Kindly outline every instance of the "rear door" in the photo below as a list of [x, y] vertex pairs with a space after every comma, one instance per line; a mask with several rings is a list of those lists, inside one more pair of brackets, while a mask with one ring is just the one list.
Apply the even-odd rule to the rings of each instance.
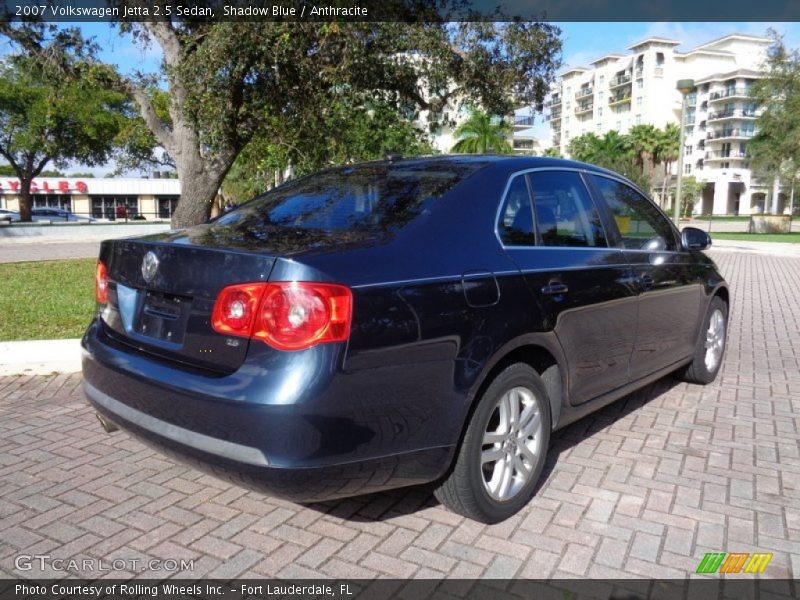
[[601, 202], [605, 204], [611, 216], [612, 234], [627, 259], [637, 283], [639, 296], [636, 340], [631, 358], [631, 379], [636, 380], [675, 363], [691, 355], [694, 351], [703, 294], [702, 281], [698, 279], [693, 264], [681, 248], [677, 233], [669, 221], [652, 202], [632, 187], [619, 180], [592, 173], [589, 177]]
[[572, 170], [541, 169], [515, 175], [509, 183], [498, 223], [498, 233], [506, 250], [523, 273], [536, 301], [530, 308], [540, 314], [543, 330], [555, 330], [568, 362], [570, 403], [579, 404], [627, 383], [629, 358], [633, 348], [636, 318], [636, 295], [631, 283], [628, 264], [619, 248], [609, 247], [600, 213], [594, 204], [580, 172]]

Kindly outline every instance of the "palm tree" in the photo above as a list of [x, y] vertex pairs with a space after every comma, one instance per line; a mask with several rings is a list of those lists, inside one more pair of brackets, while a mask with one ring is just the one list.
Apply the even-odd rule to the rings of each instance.
[[583, 162], [594, 163], [598, 162], [600, 155], [602, 140], [598, 136], [593, 133], [586, 133], [572, 139], [569, 143], [568, 148], [569, 154], [572, 159]]
[[680, 132], [679, 126], [673, 123], [668, 123], [664, 130], [660, 132], [659, 140], [654, 157], [655, 163], [663, 163], [663, 177], [660, 201], [662, 207], [665, 207], [667, 194], [667, 189], [672, 163], [679, 158]]
[[654, 164], [654, 157], [662, 133], [652, 124], [640, 124], [631, 128], [628, 134], [636, 162], [641, 168], [646, 179], [650, 182]]
[[617, 130], [610, 130], [603, 136], [602, 141], [601, 150], [604, 156], [613, 161], [620, 159], [629, 155], [631, 150], [631, 142], [628, 136], [622, 135]]
[[472, 110], [468, 119], [459, 125], [455, 131], [455, 135], [458, 140], [451, 150], [454, 153], [463, 153], [476, 154], [491, 153], [508, 154], [514, 151], [507, 139], [511, 132], [511, 127], [500, 117], [494, 117], [480, 111]]
[[558, 147], [553, 146], [545, 149], [541, 156], [557, 158], [563, 158]]

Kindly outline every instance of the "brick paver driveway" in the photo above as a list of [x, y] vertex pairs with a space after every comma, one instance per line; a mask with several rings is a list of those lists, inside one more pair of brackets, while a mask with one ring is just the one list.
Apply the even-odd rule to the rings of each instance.
[[474, 577], [682, 577], [694, 571], [706, 551], [774, 552], [765, 577], [800, 577], [800, 301], [800, 259], [718, 252], [715, 256], [732, 285], [733, 307], [728, 354], [720, 379], [706, 388], [664, 379], [555, 434], [546, 480], [537, 496], [521, 514], [499, 525], [486, 526], [463, 519], [437, 506], [427, 489], [413, 489], [305, 507], [278, 501], [227, 484], [171, 462], [121, 433], [105, 435], [83, 400], [79, 376], [0, 379], [0, 571], [14, 575], [14, 558], [20, 554], [48, 554], [56, 558], [148, 559], [195, 559], [193, 576]]

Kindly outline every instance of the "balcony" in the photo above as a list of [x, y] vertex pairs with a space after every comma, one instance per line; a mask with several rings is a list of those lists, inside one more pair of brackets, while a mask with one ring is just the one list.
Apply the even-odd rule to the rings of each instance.
[[561, 110], [557, 110], [559, 111], [553, 111], [549, 117], [548, 118], [551, 122], [558, 121], [562, 120], [561, 119], [562, 114]]
[[591, 113], [593, 110], [593, 103], [591, 102], [586, 104], [575, 106], [575, 115], [585, 115]]
[[560, 97], [558, 96], [553, 96], [549, 101], [545, 102], [544, 106], [547, 108], [551, 108], [556, 107], [561, 105], [562, 101]]
[[535, 144], [534, 140], [528, 139], [513, 139], [513, 147], [514, 151], [520, 154], [526, 154], [533, 153], [535, 149]]
[[714, 130], [707, 132], [706, 139], [711, 140], [736, 139], [744, 139], [753, 137], [758, 132], [755, 130], [744, 130], [737, 128], [732, 129]]
[[711, 102], [719, 101], [724, 99], [733, 98], [748, 98], [751, 96], [751, 92], [750, 88], [744, 87], [737, 87], [735, 88], [729, 88], [723, 91], [719, 91], [711, 93], [709, 100]]
[[631, 75], [623, 75], [613, 78], [609, 83], [609, 88], [612, 89], [631, 83]]
[[619, 94], [609, 97], [608, 102], [609, 106], [613, 106], [620, 105], [626, 103], [630, 103], [631, 99], [631, 95], [629, 94]]
[[735, 109], [733, 110], [727, 110], [709, 114], [708, 121], [714, 121], [726, 119], [755, 119], [756, 115], [754, 110]]
[[576, 92], [575, 97], [577, 99], [586, 98], [584, 97], [589, 96], [593, 94], [593, 89], [592, 87], [588, 87], [586, 88], [582, 88]]
[[534, 116], [518, 116], [514, 118], [514, 124], [513, 122], [515, 128], [528, 128], [534, 125]]
[[726, 160], [742, 160], [747, 158], [746, 152], [738, 150], [731, 150], [727, 151], [723, 150], [724, 151], [708, 151], [705, 155], [705, 160], [709, 161]]

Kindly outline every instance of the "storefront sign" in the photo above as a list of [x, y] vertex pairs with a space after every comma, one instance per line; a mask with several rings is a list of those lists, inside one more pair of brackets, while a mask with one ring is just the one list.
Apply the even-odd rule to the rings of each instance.
[[[40, 186], [36, 181], [32, 181], [30, 193], [53, 193], [57, 192], [64, 193], [68, 193], [72, 191], [82, 194], [88, 193], [88, 186], [84, 181], [78, 180], [74, 182], [74, 187], [70, 188], [70, 182], [66, 180], [60, 180], [56, 181], [43, 181]], [[4, 183], [0, 180], [0, 193], [6, 189], [13, 192], [19, 192], [20, 184], [20, 180], [10, 179]]]

